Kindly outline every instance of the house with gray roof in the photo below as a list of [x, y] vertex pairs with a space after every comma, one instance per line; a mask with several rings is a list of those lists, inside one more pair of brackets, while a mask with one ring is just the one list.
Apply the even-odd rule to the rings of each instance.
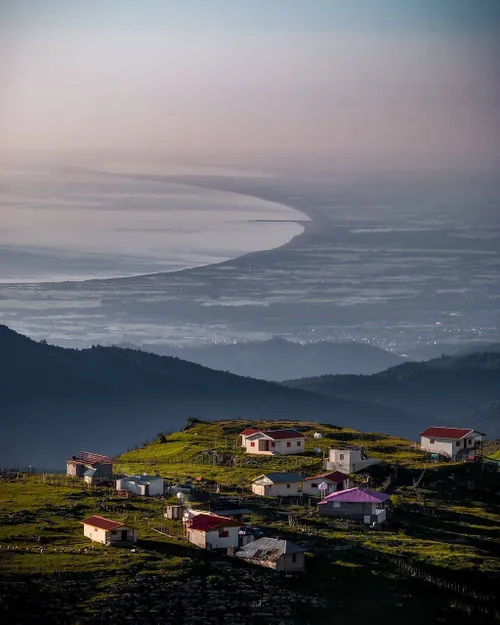
[[296, 472], [277, 472], [264, 474], [257, 477], [252, 480], [252, 492], [258, 495], [271, 497], [286, 496], [297, 496], [302, 494], [302, 488], [303, 476]]
[[235, 557], [239, 558], [257, 565], [266, 567], [282, 572], [300, 572], [305, 570], [305, 549], [291, 542], [291, 541], [265, 537], [254, 541], [243, 547], [235, 553]]

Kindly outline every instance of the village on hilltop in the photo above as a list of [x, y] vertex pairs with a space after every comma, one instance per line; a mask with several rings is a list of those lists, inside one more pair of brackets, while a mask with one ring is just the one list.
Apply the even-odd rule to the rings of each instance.
[[[252, 497], [274, 498], [277, 509], [287, 502], [315, 509], [321, 520], [335, 519], [363, 525], [373, 530], [382, 530], [391, 513], [392, 476], [397, 472], [397, 466], [392, 466], [384, 488], [371, 488], [372, 470], [384, 463], [380, 458], [370, 457], [362, 445], [317, 446], [323, 437], [320, 431], [313, 433], [311, 443], [315, 445], [311, 451], [306, 450], [308, 439], [300, 427], [268, 428], [247, 427], [238, 434], [238, 445], [247, 457], [312, 457], [323, 465], [323, 471], [309, 476], [298, 470], [264, 472], [252, 478], [246, 493], [242, 490], [238, 502], [252, 501]], [[176, 502], [165, 505], [164, 518], [182, 527], [182, 539], [202, 549], [220, 553], [281, 572], [292, 573], [304, 571], [306, 566], [306, 548], [282, 537], [266, 536], [266, 527], [255, 527], [252, 522], [252, 510], [241, 505], [231, 509], [210, 509], [190, 502], [192, 494], [202, 488], [214, 487], [216, 494], [220, 494], [220, 484], [210, 484], [202, 475], [181, 484], [158, 474], [114, 474], [112, 458], [94, 453], [82, 452], [67, 459], [67, 476], [82, 478], [89, 487], [113, 488], [119, 498], [140, 497], [175, 498]], [[484, 435], [472, 429], [433, 426], [421, 433], [420, 452], [423, 461], [462, 461], [475, 462], [480, 459]], [[106, 545], [136, 548], [139, 536], [133, 526], [96, 514], [82, 520], [84, 536], [94, 542]], [[159, 519], [157, 532], [166, 534]]]

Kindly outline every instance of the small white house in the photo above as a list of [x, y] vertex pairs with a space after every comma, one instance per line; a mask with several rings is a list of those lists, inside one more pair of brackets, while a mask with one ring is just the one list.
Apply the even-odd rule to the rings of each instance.
[[258, 495], [271, 497], [286, 496], [297, 496], [302, 494], [302, 488], [303, 476], [295, 472], [288, 473], [270, 473], [258, 476], [252, 482], [252, 492]]
[[[309, 495], [320, 497], [323, 497], [331, 493], [349, 488], [349, 477], [340, 471], [334, 471], [303, 479], [303, 493]], [[320, 488], [323, 484], [326, 488]]]
[[164, 486], [163, 479], [159, 476], [152, 476], [144, 474], [143, 475], [129, 476], [116, 480], [116, 490], [125, 490], [131, 493], [142, 496], [162, 496], [164, 492]]
[[363, 446], [358, 446], [341, 449], [333, 448], [329, 450], [329, 457], [327, 461], [325, 461], [325, 469], [341, 471], [345, 473], [355, 473], [373, 465], [380, 463], [381, 459], [369, 458]]
[[110, 546], [133, 546], [137, 541], [136, 530], [126, 526], [123, 523], [95, 515], [82, 521], [84, 528], [84, 535], [93, 541]]
[[246, 441], [247, 437], [259, 432], [259, 430], [252, 428], [247, 428], [240, 432], [241, 440], [241, 445], [242, 447], [246, 447]]
[[249, 430], [244, 430], [241, 434], [244, 444], [246, 453], [250, 454], [269, 455], [279, 455], [300, 454], [304, 452], [305, 448], [305, 436], [301, 433], [292, 429], [285, 429], [281, 430], [264, 430], [246, 434], [243, 433]]
[[452, 459], [461, 459], [474, 454], [477, 447], [481, 442], [485, 435], [475, 430], [466, 428], [454, 428], [438, 426], [432, 426], [420, 434], [421, 438], [421, 448], [422, 450]]
[[231, 518], [223, 517], [213, 513], [207, 512], [195, 513], [191, 511], [186, 514], [184, 521], [186, 536], [188, 541], [204, 549], [211, 550], [217, 550], [231, 548], [236, 548], [253, 539], [253, 537], [240, 536], [239, 530], [241, 524]]
[[289, 541], [265, 537], [257, 540], [244, 547], [235, 554], [235, 557], [240, 558], [257, 565], [273, 569], [282, 572], [300, 572], [305, 570], [305, 549]]

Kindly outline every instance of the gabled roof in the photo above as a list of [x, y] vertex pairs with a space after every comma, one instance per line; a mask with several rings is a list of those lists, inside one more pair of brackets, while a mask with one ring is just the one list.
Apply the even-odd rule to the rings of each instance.
[[323, 499], [318, 505], [326, 504], [333, 501], [348, 503], [381, 503], [389, 499], [389, 495], [376, 491], [366, 489], [354, 488], [345, 490], [334, 492]]
[[284, 429], [280, 430], [257, 430], [252, 434], [248, 435], [250, 439], [257, 434], [261, 434], [267, 437], [272, 440], [292, 439], [297, 438], [305, 438], [305, 435], [293, 429]]
[[91, 525], [98, 528], [105, 530], [112, 530], [124, 526], [124, 523], [105, 518], [101, 516], [95, 515], [82, 520], [81, 523], [87, 525]]
[[67, 459], [67, 463], [74, 464], [108, 464], [112, 463], [112, 459], [110, 457], [100, 454], [83, 451]]
[[299, 482], [303, 481], [303, 476], [297, 472], [283, 473], [275, 472], [277, 473], [269, 473], [260, 475], [253, 479], [252, 482], [265, 477], [274, 483], [284, 483]]
[[304, 481], [321, 480], [328, 480], [333, 482], [338, 483], [342, 482], [347, 479], [348, 476], [343, 473], [339, 471], [335, 471], [326, 473], [310, 477], [304, 478]]
[[244, 429], [241, 433], [240, 431], [240, 435], [245, 436], [259, 432], [260, 430], [250, 428], [246, 428], [248, 429]]
[[227, 527], [239, 527], [240, 523], [236, 522], [232, 519], [207, 512], [198, 514], [190, 519], [189, 524], [190, 529], [202, 531], [209, 531], [220, 528]]
[[485, 435], [473, 429], [455, 428], [439, 426], [431, 426], [419, 435], [429, 437], [437, 437], [452, 438], [461, 439], [470, 434], [474, 432], [483, 436]]
[[268, 560], [276, 560], [281, 556], [286, 554], [301, 553], [307, 550], [295, 544], [290, 541], [265, 537], [256, 540], [248, 544], [236, 553], [236, 557], [247, 559]]

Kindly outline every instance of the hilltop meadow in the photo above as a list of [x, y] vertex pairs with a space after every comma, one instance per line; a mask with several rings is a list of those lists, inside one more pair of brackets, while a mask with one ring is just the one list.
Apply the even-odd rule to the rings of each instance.
[[[191, 478], [195, 485], [189, 496], [189, 505], [203, 509], [244, 506], [252, 510], [252, 522], [269, 536], [289, 538], [307, 549], [306, 574], [288, 577], [201, 550], [183, 541], [182, 523], [162, 517], [168, 498], [121, 498], [109, 487], [88, 487], [80, 480], [60, 475], [7, 473], [1, 475], [0, 555], [1, 559], [0, 614], [7, 623], [132, 623], [295, 624], [331, 622], [332, 613], [340, 623], [374, 623], [401, 622], [418, 625], [432, 623], [496, 623], [500, 616], [496, 590], [500, 576], [500, 507], [494, 492], [498, 491], [499, 474], [481, 469], [481, 465], [453, 463], [432, 464], [407, 440], [308, 422], [272, 422], [273, 426], [301, 428], [308, 436], [304, 456], [246, 458], [239, 446], [238, 432], [248, 425], [264, 427], [271, 423], [234, 420], [208, 423], [194, 421], [182, 432], [160, 433], [156, 441], [117, 457], [115, 471], [159, 473], [170, 483]], [[315, 499], [289, 502], [255, 497], [248, 488], [251, 479], [262, 472], [293, 469], [311, 475], [321, 470], [321, 460], [313, 449], [362, 443], [370, 455], [385, 461], [371, 470], [371, 488], [381, 488], [391, 477], [391, 513], [388, 525], [377, 532], [344, 520], [325, 520], [316, 514]], [[103, 547], [85, 540], [80, 521], [93, 513], [122, 521], [138, 529], [139, 543], [135, 550]], [[311, 438], [314, 431], [323, 434], [320, 440]], [[361, 485], [367, 478], [353, 477]]]

